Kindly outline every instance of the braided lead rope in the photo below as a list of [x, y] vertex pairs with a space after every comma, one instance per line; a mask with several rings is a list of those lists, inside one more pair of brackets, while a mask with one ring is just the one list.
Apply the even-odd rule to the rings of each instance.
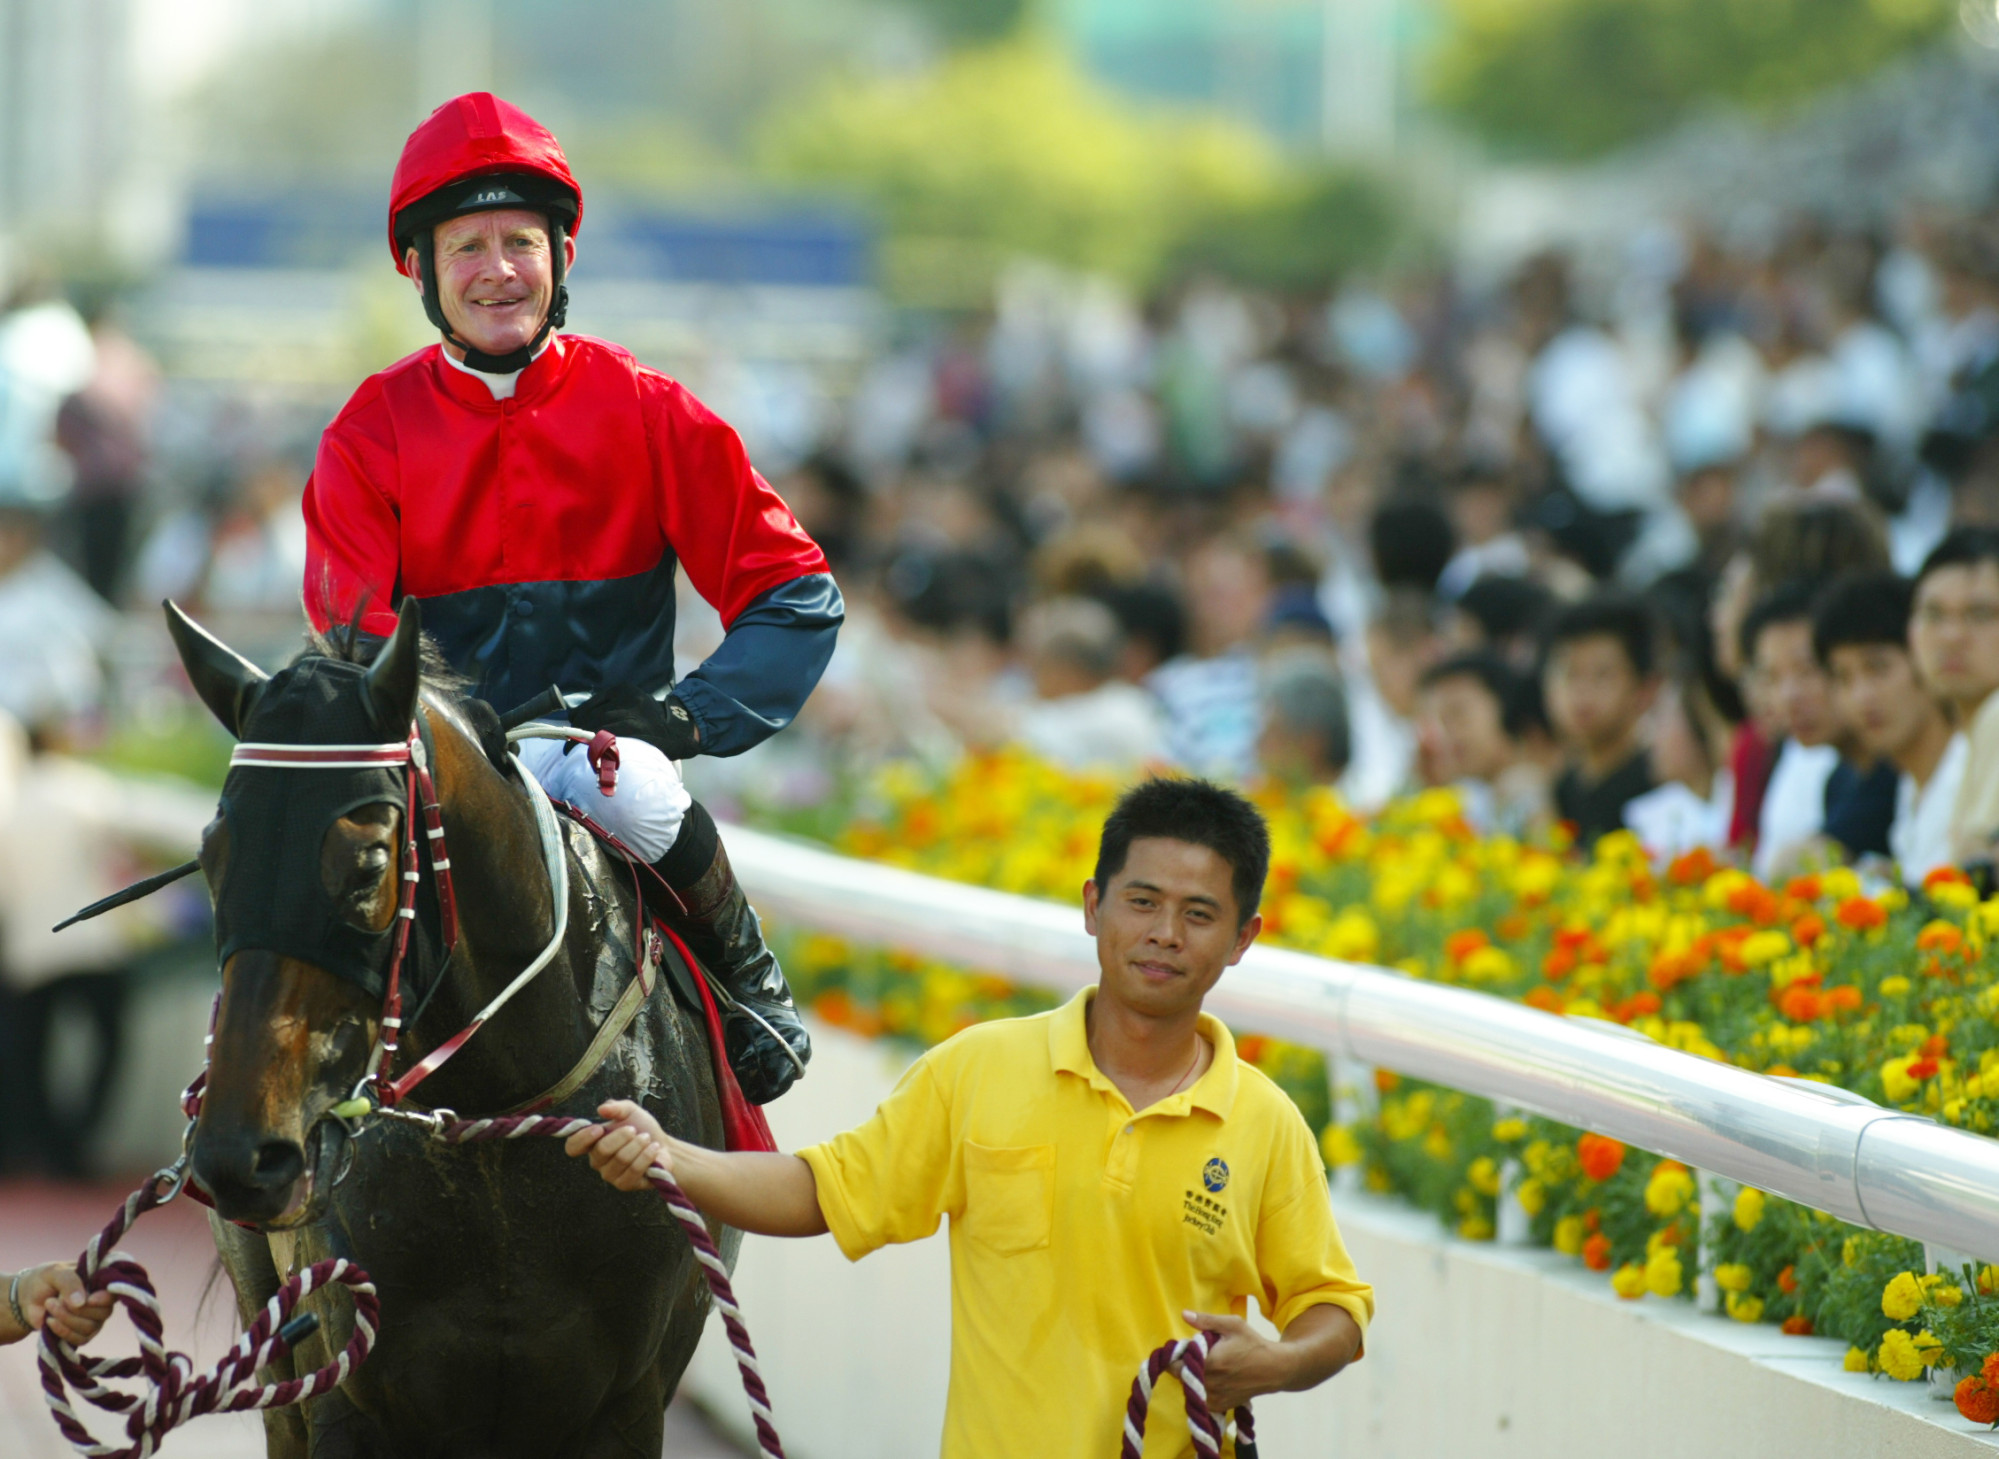
[[[664, 1201], [690, 1243], [723, 1320], [750, 1407], [761, 1453], [768, 1459], [783, 1459], [783, 1452], [760, 1367], [725, 1264], [697, 1208], [664, 1169], [656, 1165], [647, 1172], [647, 1180]], [[482, 1119], [442, 1121], [436, 1133], [448, 1143], [462, 1144], [540, 1136], [561, 1140], [598, 1122], [566, 1116], [525, 1115]]]
[[[134, 1192], [78, 1259], [78, 1273], [87, 1292], [108, 1291], [126, 1310], [138, 1334], [140, 1355], [121, 1359], [86, 1358], [44, 1324], [37, 1352], [45, 1400], [60, 1431], [77, 1452], [92, 1459], [151, 1459], [167, 1433], [201, 1414], [287, 1407], [333, 1389], [366, 1359], [376, 1340], [380, 1305], [366, 1272], [341, 1258], [318, 1262], [289, 1279], [217, 1363], [198, 1374], [187, 1355], [166, 1349], [158, 1297], [143, 1264], [110, 1248], [142, 1214], [167, 1203], [179, 1189], [179, 1172], [173, 1171], [171, 1187], [162, 1195], [164, 1172]], [[347, 1286], [355, 1306], [353, 1336], [334, 1361], [306, 1376], [274, 1384], [258, 1383], [256, 1371], [278, 1360], [318, 1327], [316, 1315], [292, 1316], [300, 1301], [312, 1291], [328, 1285]], [[97, 1408], [125, 1415], [125, 1447], [99, 1442], [85, 1425], [69, 1396], [71, 1392]], [[146, 1389], [139, 1395], [112, 1389], [106, 1382], [141, 1377]]]
[[[1211, 1412], [1206, 1399], [1205, 1366], [1209, 1354], [1222, 1335], [1204, 1331], [1185, 1339], [1167, 1342], [1152, 1352], [1135, 1376], [1128, 1401], [1120, 1459], [1142, 1459], [1145, 1430], [1154, 1387], [1165, 1373], [1173, 1372], [1182, 1382], [1190, 1434], [1199, 1459], [1218, 1459], [1223, 1433], [1222, 1422]], [[1237, 1430], [1237, 1452], [1244, 1459], [1254, 1454], [1254, 1431], [1250, 1406], [1244, 1403], [1234, 1411]]]

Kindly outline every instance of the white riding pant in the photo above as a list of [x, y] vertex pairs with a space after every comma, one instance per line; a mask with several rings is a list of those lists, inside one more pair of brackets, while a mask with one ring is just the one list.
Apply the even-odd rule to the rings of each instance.
[[620, 760], [615, 794], [604, 797], [583, 744], [563, 740], [531, 739], [516, 742], [514, 749], [521, 762], [553, 799], [569, 801], [595, 819], [648, 862], [659, 861], [676, 842], [691, 802], [676, 764], [654, 745], [636, 738], [624, 737], [616, 742]]

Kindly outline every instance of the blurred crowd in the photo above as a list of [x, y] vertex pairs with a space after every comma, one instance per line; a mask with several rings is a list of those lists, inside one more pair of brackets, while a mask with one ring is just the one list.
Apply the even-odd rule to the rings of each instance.
[[852, 611], [831, 669], [795, 730], [737, 762], [697, 766], [711, 794], [810, 802], [841, 769], [904, 755], [934, 761], [1011, 741], [1076, 768], [1169, 764], [1235, 779], [1331, 786], [1362, 810], [1423, 786], [1455, 786], [1478, 827], [1519, 833], [1565, 821], [1582, 843], [1628, 828], [1661, 860], [1703, 847], [1771, 876], [1840, 858], [1916, 881], [1940, 865], [1986, 863], [1999, 819], [1999, 376], [1999, 217], [1921, 215], [1886, 233], [1801, 222], [1754, 245], [1644, 232], [1613, 256], [1542, 255], [1489, 282], [1437, 271], [1312, 299], [1262, 297], [1197, 277], [1141, 305], [1096, 282], [1028, 268], [1008, 276], [990, 319], [883, 353], [818, 455], [776, 483], [833, 558]]
[[[851, 614], [830, 667], [796, 726], [745, 756], [688, 767], [702, 797], [751, 815], [822, 805], [853, 777], [895, 759], [932, 765], [1011, 743], [1064, 766], [1129, 774], [1153, 766], [1331, 790], [1362, 811], [1423, 787], [1454, 786], [1476, 828], [1522, 835], [1566, 823], [1580, 843], [1627, 829], [1660, 861], [1703, 847], [1772, 879], [1839, 859], [1915, 883], [1939, 866], [1990, 866], [1999, 808], [1999, 216], [1917, 216], [1880, 233], [1801, 222], [1755, 244], [1647, 231], [1611, 254], [1537, 256], [1493, 279], [1434, 270], [1312, 298], [1264, 296], [1198, 276], [1141, 301], [1103, 281], [1024, 264], [1008, 272], [984, 316], [904, 323], [855, 378], [815, 387], [830, 400], [812, 449], [754, 453], [832, 561]], [[50, 939], [50, 921], [191, 845], [204, 797], [152, 798], [79, 756], [133, 704], [120, 685], [120, 639], [162, 596], [296, 643], [310, 428], [224, 405], [191, 427], [111, 305], [80, 311], [55, 291], [26, 288], [0, 314], [0, 997], [0, 1098], [40, 1113], [0, 1120], [0, 1165], [74, 1160], [73, 1127], [22, 1154], [4, 1132], [94, 1119], [115, 1058], [132, 923]], [[96, 1023], [101, 1056], [56, 1112], [44, 1066], [62, 1005]], [[720, 640], [721, 624], [683, 587], [679, 656], [684, 669]]]

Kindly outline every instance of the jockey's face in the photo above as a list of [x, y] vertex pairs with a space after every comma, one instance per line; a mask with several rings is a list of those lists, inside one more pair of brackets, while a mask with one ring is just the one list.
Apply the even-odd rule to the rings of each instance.
[[[442, 310], [456, 337], [486, 354], [503, 355], [532, 342], [553, 301], [554, 285], [548, 221], [544, 214], [518, 208], [477, 213], [443, 222], [434, 229], [434, 247]], [[565, 267], [574, 260], [573, 240], [565, 238]], [[411, 249], [411, 277], [418, 276]], [[459, 359], [463, 352], [447, 345]]]

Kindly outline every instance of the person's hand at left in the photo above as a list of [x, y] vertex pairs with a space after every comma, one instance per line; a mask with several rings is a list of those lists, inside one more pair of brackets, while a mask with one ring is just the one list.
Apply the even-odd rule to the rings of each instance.
[[1281, 1339], [1273, 1340], [1258, 1334], [1244, 1318], [1187, 1311], [1182, 1316], [1196, 1329], [1221, 1335], [1206, 1360], [1205, 1379], [1209, 1409], [1219, 1416], [1255, 1398], [1279, 1391], [1302, 1391], [1316, 1386], [1358, 1356], [1362, 1337], [1357, 1322], [1341, 1307], [1325, 1304], [1311, 1306], [1294, 1318]]
[[[96, 1335], [114, 1310], [114, 1299], [108, 1291], [86, 1295], [83, 1283], [70, 1263], [50, 1263], [22, 1272], [19, 1282], [19, 1304], [32, 1330], [39, 1331], [45, 1326], [66, 1342], [80, 1346]], [[7, 1305], [0, 1300], [0, 1310]]]
[[642, 690], [624, 684], [603, 688], [568, 714], [571, 725], [591, 731], [606, 730], [619, 737], [637, 738], [653, 745], [673, 761], [687, 760], [701, 753], [700, 731], [687, 710], [672, 693], [662, 700]]

